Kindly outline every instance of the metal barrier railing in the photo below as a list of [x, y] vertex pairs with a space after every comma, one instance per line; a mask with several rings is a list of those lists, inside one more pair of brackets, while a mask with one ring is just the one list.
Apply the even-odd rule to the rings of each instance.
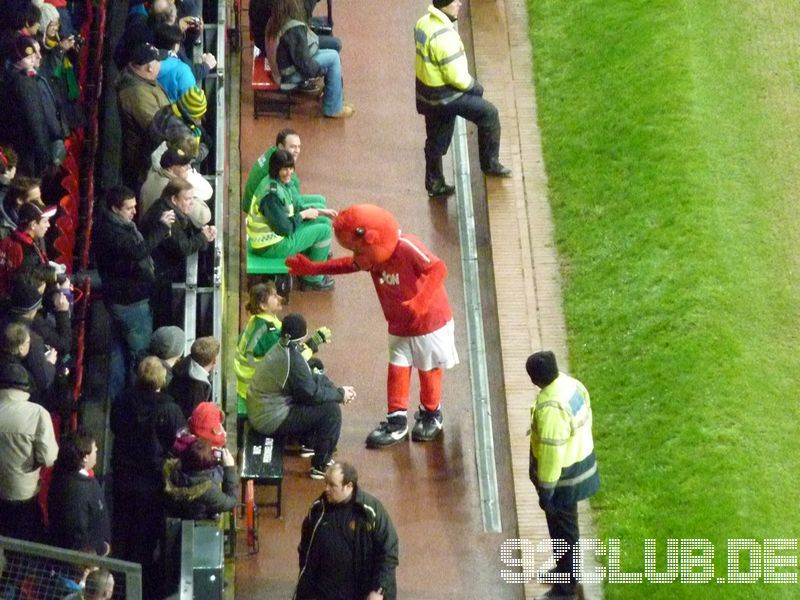
[[61, 600], [79, 589], [79, 583], [94, 569], [106, 569], [112, 574], [114, 581], [113, 600], [142, 600], [141, 565], [134, 563], [10, 538], [0, 537], [0, 598], [19, 598], [23, 600]]

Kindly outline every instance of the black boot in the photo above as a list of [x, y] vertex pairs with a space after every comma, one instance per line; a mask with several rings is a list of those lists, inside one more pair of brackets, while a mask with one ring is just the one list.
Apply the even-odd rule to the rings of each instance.
[[426, 168], [425, 183], [426, 189], [430, 198], [445, 198], [451, 195], [455, 192], [455, 186], [447, 185], [443, 173], [442, 160], [441, 156], [432, 157], [426, 155]]

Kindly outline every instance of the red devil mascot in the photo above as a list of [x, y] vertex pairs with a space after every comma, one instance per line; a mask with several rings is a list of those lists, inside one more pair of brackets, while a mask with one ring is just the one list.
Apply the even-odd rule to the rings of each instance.
[[443, 261], [428, 251], [417, 238], [400, 232], [398, 223], [391, 213], [375, 205], [362, 204], [349, 207], [338, 214], [333, 223], [334, 233], [339, 243], [353, 253], [352, 257], [334, 259], [323, 262], [313, 262], [301, 254], [291, 257], [285, 261], [293, 275], [344, 274], [367, 270], [370, 274], [388, 325], [389, 341], [389, 359], [387, 383], [387, 419], [368, 435], [366, 443], [371, 449], [391, 446], [403, 440], [408, 434], [407, 416], [412, 366], [418, 370], [420, 382], [420, 406], [411, 435], [413, 441], [432, 441], [441, 433], [443, 420], [441, 407], [442, 371], [458, 363], [452, 314], [444, 285], [447, 269]]

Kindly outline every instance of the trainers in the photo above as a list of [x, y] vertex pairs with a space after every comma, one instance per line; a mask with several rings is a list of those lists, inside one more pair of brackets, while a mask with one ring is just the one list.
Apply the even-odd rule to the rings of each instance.
[[332, 291], [334, 288], [334, 279], [329, 275], [325, 275], [321, 281], [316, 282], [308, 281], [304, 279], [300, 279], [300, 289], [303, 291]]
[[498, 161], [494, 161], [487, 169], [483, 170], [483, 173], [488, 176], [493, 176], [506, 178], [507, 177], [511, 177], [512, 172], [511, 169], [504, 166]]
[[430, 412], [421, 407], [415, 414], [416, 421], [411, 434], [412, 441], [424, 442], [431, 441], [437, 438], [443, 429], [443, 417], [442, 412], [439, 408], [438, 410]]
[[447, 198], [455, 193], [455, 187], [447, 184], [443, 181], [441, 181], [427, 189], [429, 198]]
[[372, 449], [385, 448], [396, 444], [404, 440], [408, 433], [408, 429], [406, 417], [401, 416], [399, 417], [389, 417], [387, 421], [381, 422], [378, 427], [369, 434], [366, 440], [366, 446]]
[[355, 112], [355, 108], [351, 103], [344, 102], [341, 111], [335, 114], [331, 115], [323, 115], [327, 118], [338, 119], [342, 119], [351, 117]]
[[324, 84], [322, 80], [318, 78], [312, 78], [302, 82], [297, 86], [296, 90], [300, 93], [318, 96], [324, 89]]
[[309, 478], [316, 480], [323, 480], [325, 477], [325, 470], [321, 470], [315, 467], [312, 467], [309, 472]]

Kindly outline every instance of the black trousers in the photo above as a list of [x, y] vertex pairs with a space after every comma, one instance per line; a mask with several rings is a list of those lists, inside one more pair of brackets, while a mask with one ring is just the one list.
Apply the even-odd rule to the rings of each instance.
[[545, 511], [546, 520], [551, 540], [561, 539], [566, 541], [570, 549], [558, 559], [556, 566], [559, 573], [569, 573], [569, 583], [558, 583], [553, 586], [555, 591], [564, 595], [574, 594], [576, 590], [577, 582], [574, 576], [573, 563], [574, 548], [579, 538], [579, 530], [577, 504], [566, 507], [553, 508]]
[[342, 419], [340, 405], [334, 401], [314, 405], [292, 404], [286, 420], [275, 430], [275, 435], [284, 436], [299, 436], [305, 441], [309, 441], [316, 454], [312, 460], [312, 466], [321, 471], [325, 470], [339, 439]]
[[447, 152], [452, 139], [456, 117], [460, 116], [476, 124], [478, 128], [479, 160], [481, 169], [485, 171], [498, 159], [501, 130], [497, 109], [492, 103], [477, 95], [466, 93], [454, 101], [442, 106], [432, 108], [425, 114], [426, 134], [425, 150], [426, 168], [426, 189], [445, 180], [442, 171], [442, 158]]
[[8, 501], [0, 499], [0, 535], [34, 542], [45, 543], [45, 530], [42, 511], [38, 501], [38, 495], [28, 501]]

